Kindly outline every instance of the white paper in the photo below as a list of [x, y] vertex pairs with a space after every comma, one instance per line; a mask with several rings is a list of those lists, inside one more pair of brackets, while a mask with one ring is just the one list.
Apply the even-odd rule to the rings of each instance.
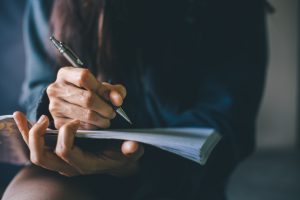
[[[197, 128], [182, 127], [178, 128], [168, 128], [146, 129], [134, 129], [112, 130], [100, 130], [94, 131], [84, 130], [80, 130], [76, 133], [76, 137], [80, 138], [109, 139], [130, 140], [139, 142], [155, 146], [163, 150], [171, 152], [183, 157], [191, 160], [203, 165], [205, 164], [211, 152], [215, 146], [221, 138], [220, 134], [213, 129], [207, 128]], [[7, 132], [7, 129], [1, 127], [16, 127], [15, 125], [5, 124], [9, 121], [10, 124], [12, 116], [0, 116], [0, 131], [0, 135], [4, 135], [5, 129]], [[53, 130], [47, 129], [46, 134], [54, 136], [58, 135], [58, 130]], [[18, 130], [12, 129], [8, 129], [14, 132], [18, 132]]]

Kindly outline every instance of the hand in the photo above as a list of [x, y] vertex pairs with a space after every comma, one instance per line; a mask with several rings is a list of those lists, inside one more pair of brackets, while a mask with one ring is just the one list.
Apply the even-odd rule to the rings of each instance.
[[79, 120], [73, 120], [62, 126], [59, 130], [56, 147], [54, 151], [49, 149], [45, 145], [44, 135], [49, 123], [47, 116], [42, 116], [34, 126], [29, 131], [28, 129], [26, 116], [20, 112], [14, 112], [14, 118], [25, 142], [28, 146], [30, 151], [30, 158], [31, 162], [46, 169], [59, 172], [61, 175], [71, 176], [93, 174], [108, 174], [116, 176], [127, 176], [135, 173], [138, 169], [138, 161], [144, 152], [143, 146], [136, 142], [130, 141], [124, 141], [119, 151], [110, 149], [98, 154], [93, 154], [82, 151], [82, 150], [74, 145], [74, 138], [79, 125]]
[[63, 67], [58, 72], [56, 81], [48, 86], [47, 93], [50, 101], [49, 110], [54, 120], [55, 127], [58, 129], [63, 125], [73, 119], [77, 119], [81, 121], [80, 128], [85, 129], [108, 128], [110, 125], [110, 120], [114, 118], [116, 114], [112, 107], [106, 102], [109, 101], [116, 106], [121, 106], [126, 95], [126, 89], [121, 85], [112, 85], [108, 83], [101, 83], [92, 75], [88, 69], [69, 67]]

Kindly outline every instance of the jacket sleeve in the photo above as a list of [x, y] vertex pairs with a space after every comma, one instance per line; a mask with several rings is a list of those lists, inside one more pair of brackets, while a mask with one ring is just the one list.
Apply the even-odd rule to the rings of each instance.
[[55, 79], [55, 75], [54, 68], [55, 63], [51, 59], [48, 52], [49, 44], [49, 34], [48, 22], [49, 14], [51, 6], [51, 1], [44, 0], [42, 1], [37, 1], [33, 0], [28, 2], [27, 9], [25, 14], [24, 29], [24, 38], [26, 57], [26, 69], [25, 80], [23, 84], [22, 92], [21, 96], [20, 103], [26, 110], [27, 117], [31, 120], [35, 121], [42, 114], [48, 114], [48, 105], [49, 101], [45, 92], [46, 87]]

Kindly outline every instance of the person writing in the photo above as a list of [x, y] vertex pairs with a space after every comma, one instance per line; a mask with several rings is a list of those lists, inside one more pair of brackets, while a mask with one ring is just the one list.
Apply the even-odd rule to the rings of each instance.
[[[257, 0], [242, 2], [237, 0], [223, 1], [186, 1], [182, 0], [158, 1], [106, 1], [87, 0], [77, 1], [67, 0], [61, 1], [29, 1], [25, 26], [25, 40], [27, 55], [27, 72], [21, 101], [27, 110], [27, 116], [30, 120], [39, 121], [28, 131], [25, 116], [19, 112], [15, 112], [15, 119], [25, 142], [29, 147], [32, 164], [26, 167], [17, 175], [5, 192], [4, 199], [66, 199], [144, 199], [148, 200], [163, 199], [225, 199], [226, 180], [237, 164], [253, 151], [255, 120], [261, 97], [265, 73], [266, 55], [265, 40], [264, 1]], [[204, 167], [190, 161], [146, 145], [131, 141], [107, 144], [104, 148], [99, 146], [99, 153], [92, 154], [74, 145], [74, 135], [78, 129], [131, 128], [154, 128], [157, 127], [212, 127], [222, 134], [223, 138]], [[48, 38], [52, 33], [60, 40], [69, 45], [83, 59], [86, 68], [75, 68], [50, 45]], [[59, 129], [58, 139], [54, 150], [49, 150], [44, 144], [44, 132], [48, 126]], [[116, 115], [113, 106], [123, 107], [133, 124], [129, 125], [124, 119]]]

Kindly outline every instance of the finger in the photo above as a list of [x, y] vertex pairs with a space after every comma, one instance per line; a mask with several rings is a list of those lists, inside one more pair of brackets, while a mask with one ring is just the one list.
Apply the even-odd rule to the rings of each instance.
[[47, 93], [50, 99], [50, 102], [55, 100], [53, 99], [58, 98], [59, 98], [69, 103], [77, 105], [87, 109], [92, 110], [98, 113], [102, 116], [109, 119], [113, 119], [116, 115], [116, 114], [112, 107], [95, 93], [91, 91], [86, 90], [67, 84], [51, 84], [47, 89]]
[[70, 83], [80, 88], [83, 88], [87, 90], [96, 91], [99, 86], [99, 82], [97, 80], [93, 75], [88, 69], [79, 68], [69, 67], [63, 67], [58, 71], [57, 80], [58, 82], [69, 83]]
[[31, 156], [31, 159], [35, 161], [36, 160], [41, 157], [44, 151], [44, 145], [45, 143], [44, 138], [43, 136], [49, 124], [49, 122], [48, 118], [44, 115], [42, 116], [41, 116], [37, 123], [30, 129], [29, 134], [29, 138], [28, 142]]
[[[59, 129], [64, 125], [69, 122], [73, 120], [74, 119], [62, 117], [55, 117], [54, 120], [54, 124], [56, 129]], [[80, 124], [79, 129], [84, 130], [95, 130], [99, 128], [100, 127], [98, 127], [94, 125], [83, 122], [80, 122]]]
[[81, 69], [70, 67], [64, 67], [59, 70], [57, 77], [57, 81], [66, 83], [70, 83], [80, 88], [83, 88], [90, 91], [97, 91], [97, 94], [102, 97], [106, 99], [107, 99], [107, 94], [109, 89], [109, 100], [116, 106], [121, 106], [126, 95], [126, 90], [123, 86], [119, 85], [114, 86], [110, 86], [110, 84], [106, 84], [106, 85], [97, 81], [97, 80], [91, 73], [88, 69]]
[[48, 118], [46, 116], [42, 116], [36, 124], [30, 129], [29, 134], [29, 140], [30, 158], [31, 162], [37, 165], [50, 170], [60, 172], [67, 175], [73, 176], [77, 174], [79, 172], [60, 159], [52, 152], [44, 148], [45, 143], [44, 138], [44, 134], [48, 126], [49, 122]]
[[138, 160], [144, 153], [144, 147], [140, 143], [133, 141], [124, 141], [121, 148], [123, 154], [127, 157], [133, 160]]
[[102, 85], [106, 87], [107, 89], [111, 91], [113, 90], [117, 91], [121, 96], [123, 100], [126, 96], [127, 94], [126, 88], [122, 85], [120, 84], [113, 85], [109, 83], [105, 82], [102, 82]]
[[29, 130], [27, 122], [27, 120], [24, 114], [20, 112], [14, 112], [13, 116], [19, 130], [23, 138], [23, 139], [28, 146], [28, 144]]
[[51, 113], [54, 117], [62, 117], [66, 118], [77, 119], [81, 121], [82, 122], [94, 125], [101, 128], [108, 128], [110, 125], [110, 120], [101, 116], [97, 113], [94, 111], [86, 109], [76, 105], [67, 103], [59, 100], [54, 101], [56, 102], [50, 102], [49, 109]]
[[114, 105], [118, 107], [122, 105], [123, 101], [123, 100], [126, 96], [127, 93], [125, 87], [121, 85], [113, 85], [103, 82], [105, 83], [101, 83], [109, 90], [107, 92], [108, 100]]
[[74, 139], [75, 135], [80, 123], [80, 121], [76, 120], [71, 120], [73, 121], [69, 122], [62, 127], [60, 128], [57, 140], [57, 144], [55, 149], [55, 153], [60, 157], [63, 159], [67, 159], [70, 155], [71, 156], [74, 144]]
[[57, 144], [55, 151], [56, 155], [73, 167], [82, 174], [87, 174], [99, 172], [104, 169], [104, 162], [102, 163], [102, 167], [99, 163], [99, 158], [94, 155], [83, 152], [80, 148], [74, 146], [74, 141], [76, 130], [77, 130], [79, 125], [78, 121], [74, 120], [64, 125], [59, 131], [58, 139]]
[[112, 90], [111, 92], [110, 90], [109, 96], [110, 100], [113, 105], [118, 107], [122, 105], [123, 103], [123, 99], [119, 92], [118, 92], [114, 90]]

